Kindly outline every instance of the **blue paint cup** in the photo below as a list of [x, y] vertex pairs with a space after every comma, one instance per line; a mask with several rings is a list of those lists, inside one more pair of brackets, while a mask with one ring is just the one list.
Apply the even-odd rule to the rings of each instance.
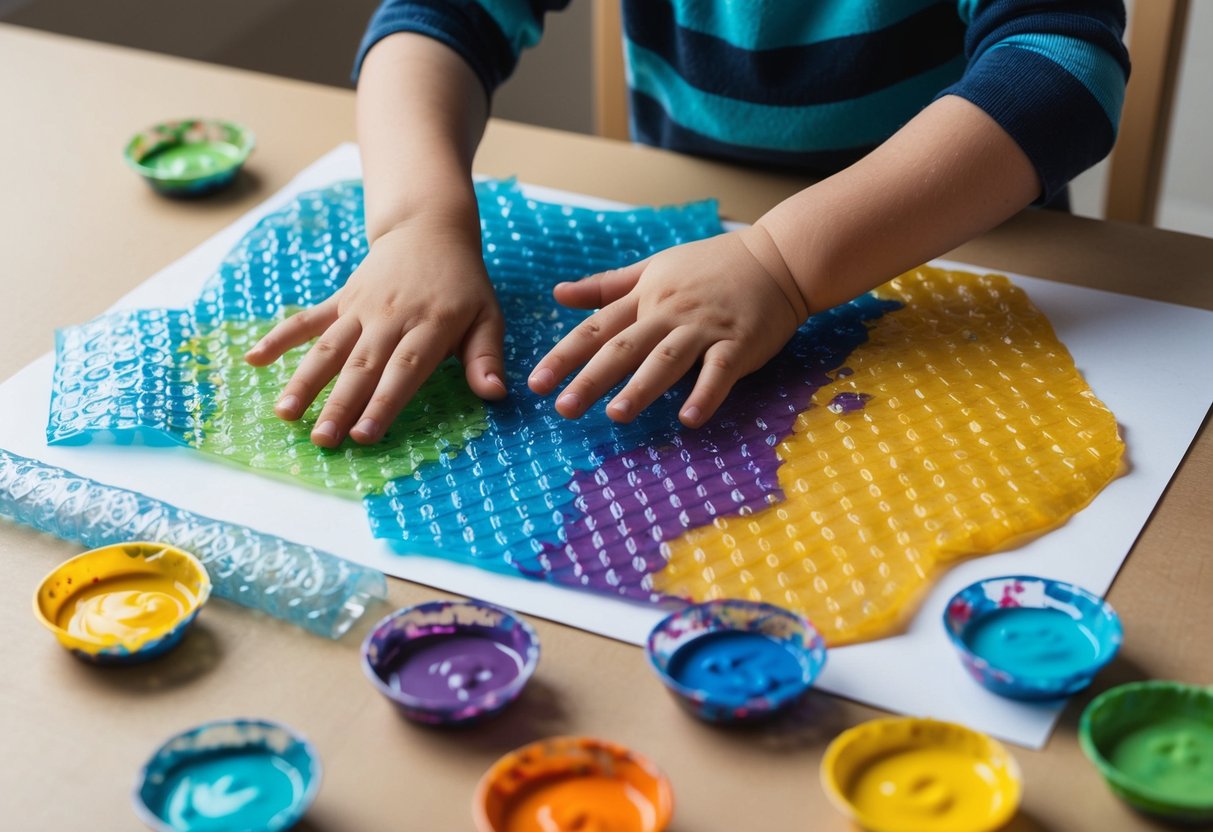
[[264, 720], [232, 719], [208, 722], [173, 737], [157, 749], [139, 773], [132, 796], [136, 813], [144, 824], [157, 832], [196, 832], [253, 829], [270, 832], [289, 829], [303, 817], [318, 792], [322, 773], [318, 755], [310, 742], [286, 726]]
[[818, 677], [826, 661], [825, 640], [807, 620], [791, 612], [769, 604], [737, 600], [718, 600], [686, 607], [662, 620], [649, 634], [645, 651], [653, 668], [675, 699], [699, 718], [715, 723], [733, 723], [771, 717], [800, 698]]
[[1087, 687], [1097, 673], [1115, 657], [1123, 638], [1122, 624], [1111, 606], [1094, 594], [1071, 584], [1033, 576], [1008, 576], [982, 580], [961, 590], [948, 603], [943, 618], [944, 626], [966, 669], [980, 684], [1000, 696], [1025, 700], [1053, 699], [1071, 695]]

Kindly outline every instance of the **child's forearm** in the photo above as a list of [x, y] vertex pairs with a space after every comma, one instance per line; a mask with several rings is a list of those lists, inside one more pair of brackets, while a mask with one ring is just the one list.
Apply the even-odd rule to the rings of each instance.
[[[915, 266], [945, 252], [1000, 223], [1029, 204], [1040, 194], [1040, 181], [1031, 163], [1015, 141], [982, 110], [962, 98], [947, 96], [933, 103], [877, 149], [853, 166], [785, 200], [757, 221], [756, 230], [766, 231], [791, 275], [809, 312], [816, 312], [846, 301]], [[765, 241], [760, 233], [753, 248], [761, 260]]]
[[357, 124], [364, 174], [368, 239], [372, 242], [394, 227], [422, 216], [451, 231], [471, 235], [479, 248], [479, 224], [471, 178], [472, 159], [485, 127], [488, 106], [482, 85], [465, 61], [447, 46], [422, 35], [401, 32], [381, 40], [367, 55], [359, 81], [357, 101]]

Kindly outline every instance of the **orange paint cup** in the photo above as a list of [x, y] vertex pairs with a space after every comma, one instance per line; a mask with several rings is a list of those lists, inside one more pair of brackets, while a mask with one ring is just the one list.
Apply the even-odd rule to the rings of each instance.
[[621, 746], [597, 739], [578, 737], [555, 737], [530, 744], [505, 755], [488, 770], [476, 789], [473, 811], [477, 832], [542, 832], [553, 829], [574, 829], [589, 832], [661, 832], [666, 829], [673, 811], [672, 791], [668, 780], [650, 760]]

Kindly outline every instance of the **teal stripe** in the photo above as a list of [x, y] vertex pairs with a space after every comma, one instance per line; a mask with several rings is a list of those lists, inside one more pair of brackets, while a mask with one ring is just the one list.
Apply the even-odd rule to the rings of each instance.
[[[863, 34], [894, 25], [922, 9], [939, 4], [941, 0], [837, 0], [830, 2], [815, 0], [726, 0], [722, 2], [705, 2], [701, 0], [671, 0], [677, 24], [685, 28], [719, 38], [733, 45], [750, 50], [759, 50], [809, 44], [837, 38]], [[646, 0], [646, 2], [664, 2], [668, 0]]]
[[957, 6], [960, 19], [966, 25], [970, 23], [978, 8], [984, 0], [958, 0]]
[[931, 102], [935, 95], [961, 77], [965, 63], [962, 55], [940, 66], [860, 98], [802, 107], [787, 107], [757, 104], [708, 93], [691, 86], [661, 57], [628, 41], [629, 86], [657, 100], [676, 123], [714, 140], [763, 149], [808, 152], [843, 149], [875, 144], [884, 140]]
[[477, 0], [480, 6], [491, 16], [501, 29], [510, 45], [516, 59], [524, 49], [532, 47], [539, 42], [542, 35], [542, 22], [534, 17], [527, 0]]
[[1057, 34], [1028, 34], [1009, 35], [989, 48], [1014, 47], [1028, 50], [1049, 59], [1060, 66], [1077, 79], [1090, 91], [1107, 115], [1114, 129], [1118, 126], [1124, 98], [1126, 81], [1125, 74], [1119, 63], [1106, 51], [1086, 40]]

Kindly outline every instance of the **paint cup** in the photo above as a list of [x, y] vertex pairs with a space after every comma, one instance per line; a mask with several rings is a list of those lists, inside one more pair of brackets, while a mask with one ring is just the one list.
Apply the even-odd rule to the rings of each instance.
[[1114, 793], [1137, 810], [1172, 821], [1213, 823], [1213, 689], [1164, 681], [1144, 681], [1114, 687], [1095, 698], [1083, 712], [1079, 726], [1079, 744]]
[[538, 637], [531, 625], [504, 609], [479, 601], [434, 601], [396, 611], [379, 622], [362, 644], [362, 666], [371, 683], [410, 720], [435, 725], [465, 724], [491, 716], [516, 700], [537, 666], [540, 650]]
[[689, 606], [663, 619], [650, 633], [645, 650], [652, 667], [675, 699], [697, 716], [709, 722], [729, 723], [765, 718], [792, 704], [810, 687], [825, 665], [826, 649], [823, 638], [807, 620], [791, 612], [769, 604], [737, 600], [719, 600]]
[[1088, 687], [1096, 673], [1115, 657], [1123, 638], [1122, 624], [1112, 607], [1096, 595], [1071, 584], [1030, 576], [1008, 576], [979, 581], [958, 592], [948, 603], [943, 618], [944, 626], [966, 669], [983, 687], [1008, 698], [1035, 700], [1067, 696]]
[[171, 546], [149, 542], [129, 542], [98, 548], [74, 557], [52, 570], [41, 582], [34, 596], [34, 614], [66, 648], [83, 660], [99, 664], [129, 664], [156, 658], [177, 645], [211, 593], [211, 582], [203, 565], [191, 554]]
[[670, 782], [650, 760], [621, 746], [601, 740], [582, 737], [556, 737], [529, 744], [502, 757], [482, 777], [474, 797], [473, 810], [476, 832], [505, 832], [511, 830], [574, 829], [617, 829], [632, 832], [660, 832], [668, 826], [674, 808]]
[[821, 767], [821, 781], [828, 798], [840, 812], [869, 832], [913, 832], [926, 829], [963, 829], [967, 832], [992, 832], [1007, 823], [1017, 810], [1021, 792], [1021, 776], [1016, 762], [998, 741], [957, 724], [917, 718], [886, 718], [869, 721], [840, 734], [827, 748]]
[[317, 794], [323, 770], [314, 747], [303, 737], [284, 725], [262, 720], [234, 719], [209, 722], [170, 738], [156, 750], [138, 774], [132, 796], [135, 812], [143, 823], [157, 832], [203, 832], [207, 830], [252, 830], [271, 832], [288, 829], [302, 818]]
[[157, 124], [142, 131], [131, 138], [124, 150], [125, 161], [156, 191], [173, 197], [195, 197], [212, 193], [229, 185], [234, 179], [255, 146], [255, 137], [251, 131], [237, 123], [213, 119], [180, 119]]

